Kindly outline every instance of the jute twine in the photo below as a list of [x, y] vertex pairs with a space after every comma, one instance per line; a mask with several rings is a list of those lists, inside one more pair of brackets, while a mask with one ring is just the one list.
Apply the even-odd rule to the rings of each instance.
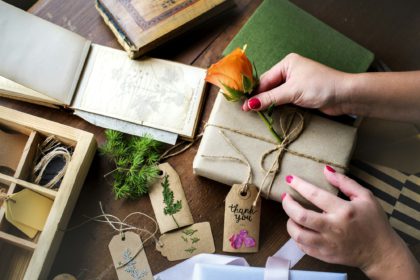
[[[115, 216], [104, 212], [101, 201], [99, 203], [100, 209], [102, 214], [91, 218], [73, 227], [67, 229], [64, 231], [71, 231], [76, 229], [92, 221], [96, 222], [105, 223], [109, 225], [112, 229], [120, 234], [123, 239], [125, 236], [125, 232], [130, 231], [143, 232], [148, 234], [148, 237], [143, 240], [143, 244], [136, 249], [135, 252], [131, 258], [125, 262], [118, 265], [116, 268], [117, 269], [121, 268], [125, 266], [138, 256], [137, 255], [144, 249], [144, 244], [153, 238], [158, 245], [160, 243], [156, 236], [158, 230], [158, 226], [156, 220], [150, 216], [144, 213], [140, 212], [134, 212], [129, 214], [122, 220]], [[145, 217], [152, 221], [154, 225], [154, 231], [152, 232], [144, 228], [140, 228], [132, 224], [130, 224], [126, 221], [131, 217], [136, 216], [136, 215]]]
[[0, 190], [0, 201], [11, 201], [15, 203], [17, 202], [11, 198], [9, 194], [8, 196], [6, 189], [2, 188]]
[[[236, 152], [241, 157], [221, 156], [216, 156], [202, 155], [202, 157], [215, 160], [226, 160], [239, 162], [248, 166], [248, 175], [246, 181], [242, 184], [246, 186], [251, 183], [252, 173], [251, 166], [244, 153], [240, 151], [223, 131], [229, 131], [233, 133], [255, 139], [275, 145], [275, 147], [271, 148], [262, 154], [260, 161], [260, 167], [263, 172], [265, 172], [265, 175], [260, 186], [258, 194], [253, 204], [255, 206], [263, 190], [267, 199], [270, 195], [273, 183], [276, 176], [280, 170], [282, 158], [285, 152], [320, 163], [344, 169], [346, 169], [346, 167], [336, 163], [309, 155], [292, 150], [287, 147], [300, 136], [304, 129], [305, 121], [304, 114], [300, 111], [293, 108], [282, 110], [280, 118], [280, 128], [283, 139], [281, 143], [276, 142], [270, 139], [244, 131], [220, 125], [208, 123], [204, 126], [206, 127], [210, 126], [218, 128], [223, 138]], [[269, 169], [264, 168], [264, 164], [267, 157], [275, 152], [275, 159]], [[270, 181], [266, 185], [266, 180], [271, 177]]]
[[39, 150], [42, 157], [35, 166], [33, 170], [34, 183], [40, 184], [42, 178], [47, 167], [52, 160], [58, 157], [63, 158], [65, 164], [61, 170], [48, 182], [41, 186], [52, 189], [64, 176], [71, 159], [71, 155], [69, 150], [65, 147], [61, 146], [61, 143], [56, 139], [54, 135], [51, 135], [44, 140], [39, 146]]

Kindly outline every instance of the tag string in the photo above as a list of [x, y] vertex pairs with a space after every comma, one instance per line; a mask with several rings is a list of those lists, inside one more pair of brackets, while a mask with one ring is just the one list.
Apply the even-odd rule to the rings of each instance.
[[[76, 226], [66, 229], [66, 231], [71, 231], [76, 229], [88, 223], [93, 221], [107, 224], [115, 231], [119, 232], [122, 238], [124, 238], [124, 232], [132, 230], [132, 231], [143, 232], [147, 233], [149, 235], [143, 242], [143, 244], [153, 238], [156, 243], [160, 245], [160, 241], [156, 237], [158, 230], [158, 226], [156, 220], [150, 216], [144, 213], [140, 212], [134, 212], [129, 214], [122, 220], [115, 216], [104, 212], [101, 201], [99, 203], [100, 209], [102, 214], [94, 217], [92, 217]], [[155, 228], [153, 232], [143, 228], [140, 228], [128, 223], [127, 220], [136, 215], [144, 216], [153, 222]], [[131, 258], [122, 263], [115, 267], [118, 269], [124, 267], [134, 259], [135, 259], [140, 252], [144, 249], [144, 245], [140, 245]]]
[[[166, 150], [159, 158], [159, 162], [161, 162], [161, 161], [172, 157], [180, 154], [186, 151], [187, 150], [199, 140], [200, 140], [203, 135], [203, 133], [200, 133], [199, 135], [190, 142], [185, 140], [178, 143]], [[182, 146], [184, 147], [180, 148], [178, 148]]]
[[[280, 163], [285, 152], [289, 153], [293, 155], [311, 160], [317, 162], [343, 169], [347, 169], [345, 166], [309, 155], [289, 149], [287, 146], [297, 139], [304, 130], [304, 121], [305, 119], [303, 113], [294, 108], [282, 110], [280, 118], [280, 127], [282, 134], [284, 137], [281, 143], [279, 143], [267, 138], [247, 132], [221, 125], [208, 123], [205, 125], [205, 129], [210, 126], [218, 128], [224, 139], [240, 156], [240, 158], [227, 156], [215, 156], [203, 155], [201, 157], [216, 160], [227, 160], [239, 162], [248, 166], [249, 171], [246, 183], [247, 184], [251, 183], [252, 168], [249, 162], [245, 156], [233, 143], [223, 131], [224, 130], [275, 145], [275, 147], [271, 148], [262, 154], [260, 161], [260, 168], [265, 174], [256, 197], [252, 205], [255, 206], [263, 190], [267, 199], [270, 194], [274, 180], [280, 169]], [[264, 164], [267, 157], [275, 152], [275, 159], [269, 169], [264, 168]], [[271, 177], [269, 182], [266, 185], [267, 179]]]
[[16, 201], [15, 200], [11, 198], [11, 196], [7, 194], [6, 189], [2, 188], [1, 190], [0, 188], [0, 201], [10, 201], [14, 203], [16, 203]]

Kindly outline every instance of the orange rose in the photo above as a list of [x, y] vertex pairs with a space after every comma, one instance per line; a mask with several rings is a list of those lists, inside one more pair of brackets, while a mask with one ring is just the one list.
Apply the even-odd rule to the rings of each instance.
[[205, 80], [210, 83], [215, 85], [222, 89], [224, 96], [230, 101], [238, 101], [246, 94], [251, 93], [257, 80], [253, 76], [253, 68], [251, 63], [245, 54], [245, 50], [238, 48], [216, 63], [209, 67]]

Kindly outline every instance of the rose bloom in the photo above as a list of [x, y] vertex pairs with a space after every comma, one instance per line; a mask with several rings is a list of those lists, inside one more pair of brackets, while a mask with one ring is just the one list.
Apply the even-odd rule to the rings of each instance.
[[[244, 50], [238, 48], [216, 63], [209, 67], [205, 80], [210, 83], [215, 85], [221, 88], [226, 98], [232, 101], [239, 101], [242, 96], [251, 92], [254, 85], [253, 68], [251, 63], [245, 54]], [[246, 82], [243, 82], [245, 78]]]

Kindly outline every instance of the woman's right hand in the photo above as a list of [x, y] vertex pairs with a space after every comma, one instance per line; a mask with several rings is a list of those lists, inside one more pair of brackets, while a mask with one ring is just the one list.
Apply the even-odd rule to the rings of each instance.
[[349, 74], [335, 70], [319, 63], [294, 53], [288, 55], [260, 77], [260, 84], [256, 91], [256, 95], [250, 99], [245, 101], [242, 107], [244, 111], [254, 110], [257, 111], [267, 109], [271, 104], [280, 105], [290, 103], [303, 107], [308, 108], [318, 109], [327, 114], [334, 115], [338, 115], [346, 113], [343, 109], [343, 105], [347, 103], [345, 99], [344, 90], [345, 83]]

